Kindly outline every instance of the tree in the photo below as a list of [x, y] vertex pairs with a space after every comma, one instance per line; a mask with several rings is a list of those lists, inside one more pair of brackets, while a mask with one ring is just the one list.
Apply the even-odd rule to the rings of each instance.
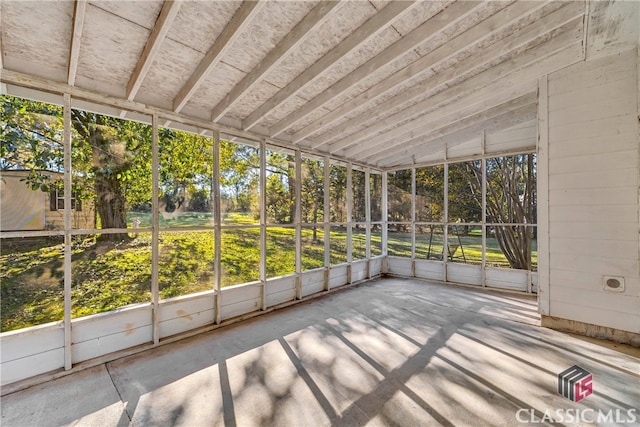
[[268, 151], [266, 162], [266, 181], [267, 217], [269, 221], [279, 224], [283, 224], [292, 223], [295, 218], [295, 199], [296, 195], [295, 160], [293, 155], [281, 153], [273, 151]]
[[346, 188], [347, 186], [346, 167], [336, 164], [332, 164], [330, 167], [330, 186], [329, 190], [330, 204], [330, 216], [329, 220], [332, 222], [346, 222]]
[[257, 216], [259, 211], [257, 208], [259, 202], [257, 198], [259, 182], [259, 152], [257, 148], [242, 144], [238, 144], [220, 139], [220, 175], [221, 197], [222, 201], [227, 205], [224, 210], [228, 211], [249, 213], [252, 212]]
[[[86, 153], [90, 152], [90, 163], [76, 162], [75, 177], [93, 185], [96, 210], [100, 218], [102, 228], [127, 228], [127, 213], [132, 205], [147, 203], [151, 200], [151, 126], [139, 123], [74, 109], [72, 113], [72, 125], [76, 135], [72, 147], [72, 152]], [[104, 240], [122, 240], [127, 238], [127, 233], [120, 234], [104, 234], [100, 237]]]
[[301, 199], [300, 203], [301, 205], [302, 222], [314, 224], [313, 229], [313, 240], [317, 242], [317, 228], [315, 224], [324, 219], [324, 163], [319, 160], [315, 160], [303, 157], [301, 166], [302, 166]]
[[213, 138], [186, 132], [162, 128], [159, 131], [159, 188], [160, 208], [167, 213], [171, 213], [175, 211], [193, 211], [210, 212], [212, 207], [213, 165]]
[[[130, 206], [151, 200], [151, 126], [79, 110], [72, 110], [72, 190], [79, 198], [94, 201], [101, 228], [127, 228], [126, 213]], [[1, 121], [2, 125], [2, 169], [28, 169], [27, 184], [32, 188], [47, 192], [54, 188], [61, 189], [61, 180], [52, 178], [50, 171], [63, 172], [63, 112], [62, 107], [6, 96], [2, 97]], [[119, 240], [129, 238], [126, 233], [100, 235], [102, 240]]]
[[27, 183], [32, 190], [40, 190], [48, 192], [53, 184], [51, 176], [47, 171], [63, 172], [63, 135], [62, 108], [45, 103], [28, 101], [9, 96], [3, 96], [0, 114], [0, 124], [2, 140], [0, 147], [0, 169], [4, 170], [13, 169], [20, 169], [29, 171]]
[[[410, 222], [412, 217], [412, 193], [412, 174], [411, 169], [404, 169], [388, 175], [388, 219], [390, 223]], [[389, 224], [396, 231], [407, 232], [407, 224]]]
[[444, 166], [430, 166], [416, 169], [416, 221], [425, 222], [442, 222], [444, 219]]
[[382, 221], [382, 209], [381, 205], [382, 199], [382, 175], [377, 173], [370, 173], [370, 196], [371, 218], [372, 222], [378, 221]]
[[[486, 209], [487, 222], [491, 223], [514, 224], [531, 224], [535, 222], [536, 202], [535, 189], [536, 183], [534, 154], [519, 155], [491, 158], [486, 161], [487, 186]], [[530, 270], [531, 266], [531, 256], [532, 230], [525, 226], [505, 225], [493, 227], [495, 236], [502, 251], [512, 268]], [[482, 176], [479, 165], [475, 163], [465, 163], [465, 171], [466, 179], [475, 193], [481, 192]]]
[[352, 199], [353, 203], [352, 214], [352, 220], [357, 223], [358, 222], [366, 222], [366, 206], [365, 183], [365, 172], [356, 169], [352, 169]]
[[[482, 223], [482, 183], [481, 161], [470, 161], [468, 162], [450, 164], [448, 169], [449, 173], [448, 180], [448, 222], [475, 223]], [[468, 227], [464, 227], [465, 233], [468, 232]]]

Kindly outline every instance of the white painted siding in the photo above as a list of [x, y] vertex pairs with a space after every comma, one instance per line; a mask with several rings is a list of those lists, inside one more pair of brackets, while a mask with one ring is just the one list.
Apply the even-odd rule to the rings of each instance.
[[[548, 177], [538, 177], [548, 179], [549, 197], [549, 271], [550, 315], [638, 333], [640, 329], [639, 207], [638, 200], [640, 145], [638, 127], [638, 50], [633, 49], [580, 63], [548, 76], [548, 100], [549, 118]], [[602, 290], [602, 275], [624, 276], [626, 288], [624, 293], [609, 293]]]
[[214, 323], [215, 319], [215, 291], [208, 291], [200, 293], [168, 299], [160, 302], [159, 309], [159, 330], [160, 339], [183, 332], [203, 326]]
[[475, 285], [481, 286], [483, 281], [482, 274], [482, 267], [479, 265], [473, 265], [454, 262], [451, 262], [446, 264], [447, 274], [447, 281], [455, 283]]
[[329, 285], [331, 289], [348, 284], [348, 264], [342, 264], [340, 265], [330, 267], [329, 277], [330, 277], [329, 281]]
[[411, 277], [413, 276], [412, 267], [412, 259], [408, 258], [389, 256], [387, 259], [388, 272], [393, 275]]
[[153, 341], [152, 330], [152, 308], [150, 303], [143, 303], [130, 306], [109, 312], [78, 318], [72, 320], [72, 344], [71, 348], [72, 362], [76, 363]]
[[224, 320], [259, 310], [261, 306], [262, 290], [262, 284], [259, 282], [252, 282], [252, 283], [228, 287], [221, 289], [220, 311], [222, 320]]
[[1, 334], [2, 342], [0, 357], [1, 361], [0, 370], [1, 385], [5, 385], [19, 380], [60, 368], [64, 367], [64, 334], [62, 322], [55, 322], [22, 330], [12, 331]]
[[303, 297], [319, 292], [323, 291], [325, 284], [325, 270], [326, 269], [322, 268], [306, 271], [301, 274], [302, 286], [302, 295]]
[[375, 277], [380, 275], [382, 274], [382, 270], [383, 258], [381, 257], [375, 257], [377, 258], [372, 258], [370, 261], [369, 272], [371, 277]]
[[444, 264], [442, 261], [426, 260], [415, 260], [414, 262], [415, 276], [419, 278], [429, 279], [433, 280], [442, 281], [444, 278]]
[[297, 279], [295, 275], [288, 275], [267, 280], [266, 285], [266, 289], [267, 307], [269, 307], [282, 303], [295, 300], [296, 284]]
[[537, 134], [537, 129], [535, 120], [531, 120], [501, 131], [492, 133], [487, 133], [485, 141], [485, 149], [486, 153], [493, 153], [506, 152], [516, 150], [528, 149], [535, 150]]
[[351, 264], [351, 282], [353, 283], [368, 279], [367, 278], [368, 262], [367, 260], [362, 260], [360, 261], [356, 261]]

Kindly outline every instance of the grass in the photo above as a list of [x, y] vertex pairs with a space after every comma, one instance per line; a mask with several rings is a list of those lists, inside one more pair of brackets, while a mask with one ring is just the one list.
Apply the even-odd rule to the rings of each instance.
[[[119, 242], [100, 241], [96, 235], [74, 237], [72, 248], [72, 318], [112, 310], [129, 304], [151, 301], [151, 233], [135, 233], [130, 240]], [[62, 237], [9, 239], [3, 241], [0, 256], [1, 304], [1, 331], [7, 331], [63, 319], [64, 309], [64, 247]], [[214, 289], [214, 231], [161, 232], [159, 236], [159, 296], [163, 299]], [[222, 287], [258, 280], [260, 227], [223, 229], [221, 237]], [[266, 268], [267, 278], [295, 272], [295, 227], [267, 227]], [[302, 271], [324, 266], [324, 230], [321, 226], [314, 231], [312, 227], [302, 227]], [[332, 227], [329, 239], [331, 264], [346, 262], [347, 233], [344, 227]], [[389, 253], [393, 255], [411, 256], [411, 233], [389, 232]], [[461, 238], [468, 263], [481, 258], [480, 236], [469, 235]], [[354, 260], [366, 258], [366, 231], [354, 227], [352, 234]], [[211, 216], [198, 213], [178, 216], [185, 222], [162, 223], [169, 226], [210, 224]], [[505, 265], [506, 261], [494, 239], [487, 239], [488, 247], [487, 259], [490, 264]], [[253, 217], [241, 214], [227, 214], [224, 219], [226, 224], [253, 225]], [[371, 256], [381, 255], [381, 231], [373, 231], [371, 235]], [[415, 252], [418, 258], [426, 259], [428, 251], [427, 235], [421, 234]], [[442, 253], [442, 238], [435, 233], [431, 253]], [[140, 227], [147, 227], [145, 214], [136, 213], [131, 215], [141, 219]]]
[[[472, 230], [469, 234], [452, 235], [448, 236], [451, 253], [454, 262], [462, 262], [470, 264], [482, 264], [482, 235], [480, 230]], [[432, 237], [429, 233], [416, 233], [416, 246], [415, 255], [417, 259], [441, 259], [443, 251], [443, 234], [435, 230]], [[388, 231], [388, 255], [411, 257], [411, 232], [396, 232]], [[486, 258], [487, 266], [509, 268], [509, 263], [501, 250], [497, 240], [491, 236], [486, 238]], [[532, 261], [533, 265], [537, 266], [537, 243], [534, 239], [533, 246]], [[431, 239], [431, 248], [429, 251], [429, 243]]]

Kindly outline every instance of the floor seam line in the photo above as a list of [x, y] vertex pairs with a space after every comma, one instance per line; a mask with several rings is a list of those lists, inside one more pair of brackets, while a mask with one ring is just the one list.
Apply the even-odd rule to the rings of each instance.
[[130, 423], [132, 422], [132, 418], [128, 412], [126, 404], [117, 386], [109, 369], [108, 364], [109, 363], [105, 363], [104, 365], [109, 377], [120, 400], [123, 403], [124, 411]]

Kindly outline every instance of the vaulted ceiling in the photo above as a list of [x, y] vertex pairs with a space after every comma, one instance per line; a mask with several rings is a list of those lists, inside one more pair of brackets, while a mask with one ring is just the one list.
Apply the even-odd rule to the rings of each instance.
[[537, 78], [583, 59], [587, 8], [585, 2], [501, 1], [196, 1], [48, 1], [42, 2], [2, 0], [1, 79], [7, 85], [25, 85], [40, 89], [69, 92], [75, 97], [104, 102], [123, 108], [143, 106], [169, 119], [179, 117], [249, 135], [379, 167], [419, 163], [445, 147], [465, 142], [466, 135], [488, 128], [513, 127], [535, 118]]

